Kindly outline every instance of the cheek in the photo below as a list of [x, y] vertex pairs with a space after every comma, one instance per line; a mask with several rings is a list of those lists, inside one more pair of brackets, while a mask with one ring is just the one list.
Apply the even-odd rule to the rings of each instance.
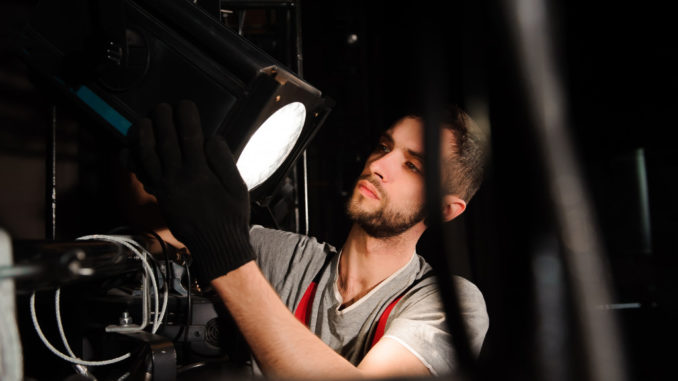
[[425, 192], [423, 187], [422, 187], [418, 189], [418, 190], [413, 196], [412, 194], [412, 199], [413, 203], [417, 206], [420, 206], [424, 204], [425, 198]]
[[419, 181], [415, 181], [408, 186], [395, 187], [395, 189], [398, 193], [397, 197], [401, 200], [400, 204], [410, 207], [419, 207], [424, 204], [425, 196], [425, 190], [423, 182]]

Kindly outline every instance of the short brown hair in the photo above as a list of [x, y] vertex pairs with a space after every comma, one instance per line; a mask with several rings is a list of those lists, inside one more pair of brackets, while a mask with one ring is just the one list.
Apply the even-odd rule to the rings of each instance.
[[[451, 130], [455, 139], [453, 146], [454, 155], [443, 162], [442, 177], [443, 191], [447, 194], [454, 194], [468, 202], [478, 190], [484, 178], [484, 171], [487, 159], [489, 146], [488, 133], [480, 128], [466, 112], [457, 105], [453, 104], [448, 106], [440, 116], [442, 127]], [[419, 112], [410, 114], [410, 116], [423, 119], [423, 115]]]

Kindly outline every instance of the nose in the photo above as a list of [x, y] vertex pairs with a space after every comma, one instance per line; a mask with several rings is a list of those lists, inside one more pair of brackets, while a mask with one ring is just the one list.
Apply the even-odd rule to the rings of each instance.
[[374, 159], [369, 162], [368, 167], [370, 173], [375, 175], [379, 177], [382, 182], [388, 182], [392, 180], [393, 172], [394, 152], [389, 152], [380, 156], [376, 156]]

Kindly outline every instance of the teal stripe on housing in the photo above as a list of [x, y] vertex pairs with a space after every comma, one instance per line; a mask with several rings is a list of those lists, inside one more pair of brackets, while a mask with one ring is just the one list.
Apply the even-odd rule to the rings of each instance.
[[90, 89], [85, 86], [80, 86], [74, 93], [94, 111], [115, 128], [124, 135], [126, 135], [132, 123], [124, 117]]

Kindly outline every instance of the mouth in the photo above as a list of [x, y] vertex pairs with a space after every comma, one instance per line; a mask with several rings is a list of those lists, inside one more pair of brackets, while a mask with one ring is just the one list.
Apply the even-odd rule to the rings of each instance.
[[362, 180], [358, 182], [358, 189], [360, 193], [369, 198], [376, 199], [374, 200], [378, 200], [380, 199], [379, 195], [377, 191], [371, 183], [365, 180]]

